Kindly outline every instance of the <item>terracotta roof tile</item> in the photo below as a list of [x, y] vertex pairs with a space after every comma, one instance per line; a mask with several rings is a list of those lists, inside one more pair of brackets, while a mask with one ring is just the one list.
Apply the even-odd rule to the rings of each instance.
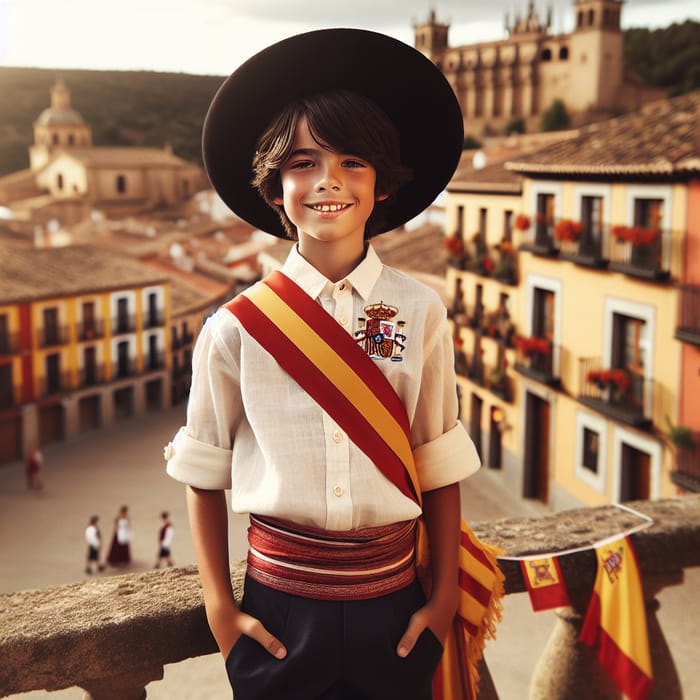
[[545, 148], [534, 153], [513, 158], [505, 166], [512, 171], [535, 174], [590, 175], [675, 175], [700, 171], [700, 90], [686, 95], [649, 104], [640, 110], [608, 121], [589, 125], [581, 129], [577, 137]]
[[89, 246], [74, 246], [25, 250], [0, 243], [0, 302], [6, 303], [90, 293], [163, 283], [167, 281], [166, 276], [143, 265], [127, 255], [102, 250]]

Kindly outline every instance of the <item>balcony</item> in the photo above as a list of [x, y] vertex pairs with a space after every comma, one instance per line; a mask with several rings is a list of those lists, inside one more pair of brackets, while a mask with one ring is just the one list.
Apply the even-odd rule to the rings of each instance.
[[489, 369], [486, 374], [486, 382], [489, 390], [496, 396], [505, 402], [512, 403], [514, 397], [513, 382], [511, 378], [503, 367], [498, 367], [494, 366]]
[[124, 314], [113, 318], [112, 318], [111, 323], [112, 333], [116, 335], [136, 332], [136, 318], [134, 314]]
[[516, 223], [516, 227], [521, 231], [521, 241], [520, 248], [522, 249], [544, 257], [555, 257], [559, 255], [559, 249], [555, 237], [555, 223], [553, 219], [550, 220], [538, 215], [531, 225], [528, 218], [524, 216], [522, 224]]
[[96, 339], [104, 338], [105, 332], [104, 325], [105, 325], [103, 320], [94, 320], [90, 321], [83, 321], [77, 324], [77, 336], [80, 341], [88, 341]]
[[605, 267], [609, 262], [604, 254], [602, 241], [607, 238], [607, 227], [600, 227], [596, 229], [584, 226], [578, 222], [564, 219], [559, 221], [555, 226], [555, 236], [558, 242], [560, 257], [585, 267], [598, 268]]
[[676, 446], [676, 469], [671, 472], [671, 480], [677, 485], [689, 491], [696, 492], [700, 492], [700, 433], [692, 432], [690, 441]]
[[559, 355], [559, 346], [546, 338], [532, 336], [534, 337], [519, 337], [514, 340], [516, 351], [515, 369], [521, 374], [551, 387], [558, 387], [560, 383], [557, 360]]
[[66, 392], [73, 389], [71, 376], [70, 372], [50, 373], [42, 378], [40, 384], [40, 397], [46, 397]]
[[622, 368], [605, 368], [599, 358], [581, 358], [580, 363], [580, 390], [579, 401], [593, 409], [614, 419], [640, 429], [649, 430], [652, 426], [651, 412], [650, 408], [653, 385], [651, 380]]
[[136, 376], [137, 372], [136, 361], [132, 357], [127, 360], [123, 360], [113, 363], [112, 370], [112, 376], [114, 380], [123, 379]]
[[68, 341], [68, 331], [65, 325], [59, 326], [45, 326], [39, 330], [39, 346], [42, 348], [57, 346], [66, 344]]
[[20, 347], [19, 334], [15, 332], [11, 333], [6, 333], [0, 336], [0, 356], [13, 355], [19, 353]]
[[159, 327], [163, 327], [165, 324], [165, 315], [163, 309], [152, 311], [147, 311], [144, 315], [144, 328], [146, 329]]
[[[92, 700], [130, 700], [144, 697], [149, 683], [163, 677], [165, 665], [216, 652], [216, 647], [207, 625], [196, 567], [187, 567], [95, 579], [82, 583], [0, 595], [0, 696], [43, 690], [53, 691], [76, 687], [83, 688]], [[551, 613], [553, 628], [548, 642], [531, 675], [529, 697], [552, 700], [584, 700], [621, 697], [588, 649], [576, 641], [596, 575], [596, 558], [591, 544], [638, 524], [639, 519], [612, 505], [571, 510], [538, 518], [512, 518], [474, 524], [475, 535], [500, 548], [511, 558], [574, 549], [574, 553], [558, 559], [573, 605]], [[665, 588], [682, 584], [685, 570], [700, 566], [700, 495], [628, 504], [654, 521], [651, 527], [632, 535], [642, 578], [654, 683], [653, 698], [681, 700], [683, 693], [673, 656], [665, 634], [658, 595]], [[506, 596], [525, 592], [519, 560], [501, 559]], [[487, 664], [481, 663], [480, 700], [497, 700], [497, 694]], [[241, 598], [245, 563], [234, 563], [231, 572], [235, 596]], [[696, 618], [699, 611], [697, 596], [687, 589], [688, 615]], [[529, 636], [527, 627], [519, 634]]]
[[668, 280], [670, 276], [670, 262], [669, 258], [670, 240], [670, 232], [665, 230], [647, 229], [637, 226], [612, 226], [609, 241], [609, 269], [642, 279], [662, 282]]
[[680, 295], [679, 302], [678, 324], [676, 329], [675, 336], [678, 340], [700, 347], [700, 286], [686, 284], [679, 286]]
[[160, 352], [151, 353], [146, 357], [145, 362], [145, 372], [157, 371], [165, 368], [165, 356], [164, 352], [160, 351]]
[[105, 364], [95, 364], [93, 365], [88, 365], [80, 369], [79, 376], [79, 387], [83, 388], [100, 385], [105, 382]]

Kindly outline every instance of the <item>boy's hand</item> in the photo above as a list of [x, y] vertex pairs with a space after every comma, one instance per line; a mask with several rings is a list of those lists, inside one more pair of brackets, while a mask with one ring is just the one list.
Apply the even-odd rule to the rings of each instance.
[[444, 647], [444, 644], [456, 611], [456, 604], [439, 605], [431, 601], [412, 615], [406, 630], [397, 647], [397, 654], [401, 657], [406, 657], [411, 653], [419, 637], [426, 628], [430, 629]]
[[217, 612], [213, 611], [207, 611], [208, 623], [225, 660], [242, 634], [255, 640], [272, 655], [279, 659], [285, 658], [287, 651], [280, 641], [270, 633], [266, 629], [258, 619], [240, 611], [234, 606], [234, 610], [226, 609]]

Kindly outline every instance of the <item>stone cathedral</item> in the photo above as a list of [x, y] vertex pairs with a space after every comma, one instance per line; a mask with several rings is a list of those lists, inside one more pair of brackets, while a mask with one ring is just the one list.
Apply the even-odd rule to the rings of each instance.
[[525, 16], [505, 17], [506, 39], [453, 47], [448, 42], [449, 24], [437, 22], [435, 11], [431, 11], [427, 22], [415, 24], [415, 46], [441, 69], [452, 85], [462, 107], [466, 133], [476, 136], [502, 133], [505, 126], [514, 119], [522, 118], [528, 131], [537, 131], [542, 113], [558, 98], [564, 103], [573, 125], [596, 121], [640, 107], [644, 103], [663, 97], [663, 91], [643, 86], [625, 70], [621, 24], [622, 0], [573, 0], [575, 25], [571, 33], [551, 34], [552, 14], [549, 9], [543, 19], [537, 14], [534, 2], [530, 1]]

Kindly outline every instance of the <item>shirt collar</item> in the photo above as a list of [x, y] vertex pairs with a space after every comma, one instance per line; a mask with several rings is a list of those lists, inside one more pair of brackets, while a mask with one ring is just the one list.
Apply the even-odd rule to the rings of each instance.
[[[300, 286], [314, 299], [318, 298], [327, 284], [334, 285], [329, 280], [300, 255], [296, 243], [292, 248], [281, 271]], [[369, 296], [381, 273], [383, 265], [372, 245], [368, 245], [366, 254], [362, 261], [345, 278], [364, 300], [368, 300]], [[335, 284], [340, 284], [343, 280]]]

